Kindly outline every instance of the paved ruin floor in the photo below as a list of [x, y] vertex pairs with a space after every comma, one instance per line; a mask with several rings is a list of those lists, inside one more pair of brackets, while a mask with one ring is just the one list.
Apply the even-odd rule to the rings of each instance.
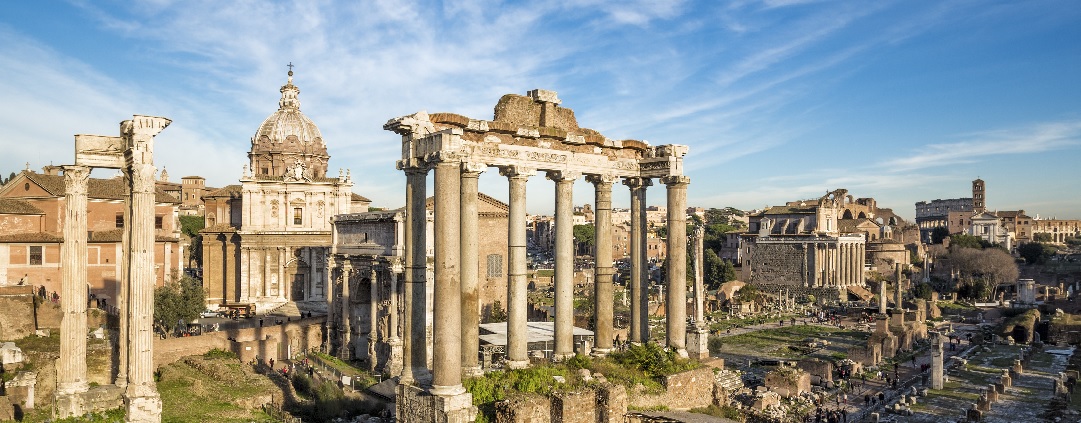
[[[1021, 346], [995, 345], [987, 352], [982, 351], [969, 358], [967, 365], [953, 368], [949, 373], [949, 379], [943, 390], [930, 390], [928, 397], [920, 398], [920, 403], [912, 407], [915, 414], [909, 417], [890, 416], [898, 421], [915, 422], [937, 422], [962, 420], [964, 414], [986, 389], [989, 385], [998, 381], [1003, 369], [1008, 368], [1020, 353]], [[1033, 355], [1024, 367], [1023, 374], [1013, 380], [1013, 386], [1006, 389], [1005, 394], [999, 395], [999, 399], [984, 416], [984, 421], [991, 423], [1040, 422], [1053, 391], [1054, 376], [1065, 370], [1068, 356], [1041, 352]]]

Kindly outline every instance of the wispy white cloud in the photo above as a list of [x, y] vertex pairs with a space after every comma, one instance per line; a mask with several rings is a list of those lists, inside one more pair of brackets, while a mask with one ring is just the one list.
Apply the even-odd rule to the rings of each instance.
[[921, 147], [909, 156], [886, 161], [882, 164], [884, 168], [905, 171], [953, 165], [963, 163], [972, 163], [990, 156], [1031, 154], [1062, 149], [1081, 145], [1081, 119], [1070, 121], [1041, 123], [1021, 128], [1013, 128], [974, 133], [961, 136], [963, 140], [958, 142], [930, 144]]

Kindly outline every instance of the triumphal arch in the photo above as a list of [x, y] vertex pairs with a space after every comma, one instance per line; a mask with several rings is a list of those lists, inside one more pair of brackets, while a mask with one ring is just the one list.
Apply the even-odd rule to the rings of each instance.
[[[396, 164], [407, 176], [404, 271], [403, 367], [397, 400], [398, 418], [404, 421], [471, 421], [476, 412], [460, 381], [478, 367], [477, 222], [478, 177], [492, 167], [509, 181], [508, 266], [508, 367], [527, 367], [526, 180], [541, 171], [555, 186], [555, 359], [573, 357], [573, 183], [583, 178], [595, 188], [596, 225], [594, 354], [603, 355], [613, 348], [613, 277], [611, 202], [613, 185], [620, 179], [630, 190], [632, 223], [631, 341], [648, 342], [646, 243], [646, 193], [654, 178], [667, 187], [668, 257], [681, 258], [668, 262], [666, 344], [686, 356], [687, 337], [686, 230], [686, 191], [690, 179], [683, 175], [683, 159], [689, 147], [675, 144], [656, 146], [637, 140], [614, 140], [578, 125], [573, 110], [562, 107], [555, 91], [531, 90], [525, 96], [509, 94], [499, 99], [493, 120], [481, 120], [451, 113], [417, 113], [392, 119], [383, 127], [402, 136], [402, 159]], [[427, 366], [425, 330], [426, 234], [425, 198], [428, 171], [434, 171], [434, 266], [433, 354], [430, 374]]]

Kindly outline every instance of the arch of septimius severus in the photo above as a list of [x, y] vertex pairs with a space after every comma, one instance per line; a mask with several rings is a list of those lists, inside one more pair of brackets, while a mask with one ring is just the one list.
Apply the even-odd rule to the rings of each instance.
[[[128, 422], [160, 422], [162, 406], [153, 377], [153, 317], [155, 278], [154, 270], [155, 212], [155, 168], [153, 162], [154, 137], [172, 122], [167, 118], [136, 115], [120, 123], [120, 136], [76, 135], [76, 165], [63, 166], [65, 179], [65, 210], [63, 226], [61, 306], [62, 311], [60, 353], [57, 363], [57, 415], [62, 418], [113, 408], [122, 396]], [[87, 184], [91, 168], [121, 169], [125, 178], [127, 193], [122, 240], [123, 249], [118, 306], [120, 313], [117, 374], [113, 385], [91, 388], [88, 382], [86, 361], [87, 317]]]
[[[463, 371], [477, 367], [477, 241], [476, 227], [478, 176], [492, 167], [509, 181], [508, 274], [508, 367], [527, 367], [526, 180], [541, 171], [554, 183], [556, 228], [555, 303], [555, 358], [573, 356], [573, 269], [572, 202], [573, 184], [583, 176], [595, 188], [596, 238], [594, 310], [595, 354], [605, 354], [613, 348], [613, 288], [611, 202], [613, 185], [620, 179], [630, 189], [632, 225], [631, 248], [631, 341], [648, 342], [646, 255], [646, 192], [654, 177], [667, 187], [668, 258], [667, 286], [666, 344], [686, 357], [687, 336], [686, 229], [686, 191], [690, 179], [683, 175], [683, 158], [689, 147], [674, 144], [657, 146], [634, 140], [613, 141], [590, 129], [579, 127], [572, 110], [561, 107], [555, 92], [535, 89], [524, 96], [509, 94], [500, 98], [492, 121], [472, 119], [458, 114], [420, 112], [390, 120], [383, 128], [402, 135], [402, 157], [397, 166], [407, 174], [404, 271], [403, 368], [397, 398], [398, 419], [411, 421], [470, 421], [475, 412], [461, 382]], [[434, 294], [432, 367], [429, 375], [425, 344], [426, 221], [425, 210], [427, 172], [434, 171]]]

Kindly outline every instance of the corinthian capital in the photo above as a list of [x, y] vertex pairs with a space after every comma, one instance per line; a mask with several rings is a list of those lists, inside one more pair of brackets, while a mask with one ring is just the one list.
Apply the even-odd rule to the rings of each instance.
[[614, 175], [586, 175], [586, 181], [595, 185], [596, 186], [601, 186], [605, 185], [610, 186], [614, 184], [618, 177]]
[[560, 170], [555, 170], [551, 171], [546, 171], [546, 178], [556, 182], [572, 182], [576, 180], [582, 176], [580, 172]]
[[77, 165], [68, 165], [63, 167], [66, 193], [71, 194], [80, 194], [85, 195], [87, 191], [87, 183], [90, 172], [90, 167]]
[[660, 178], [661, 183], [670, 186], [674, 186], [676, 187], [689, 185], [690, 181], [689, 177], [681, 175], [674, 175]]
[[506, 166], [500, 167], [500, 175], [513, 179], [518, 178], [525, 179], [536, 174], [537, 169], [516, 165]]

